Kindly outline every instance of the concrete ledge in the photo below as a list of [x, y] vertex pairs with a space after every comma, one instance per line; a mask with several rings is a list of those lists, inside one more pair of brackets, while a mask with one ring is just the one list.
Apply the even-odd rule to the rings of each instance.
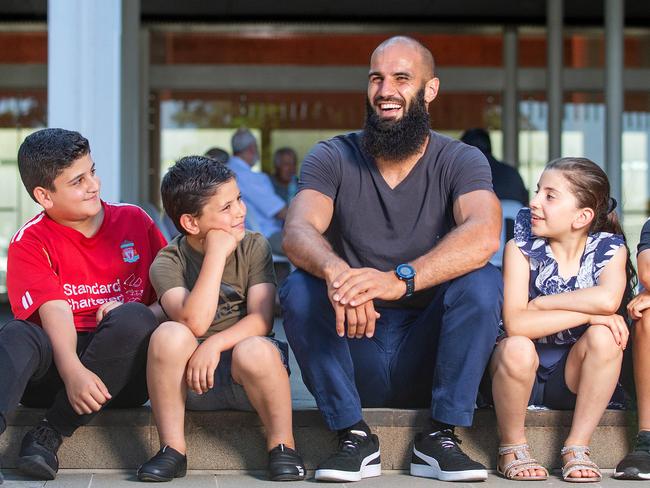
[[[88, 425], [78, 430], [73, 437], [66, 439], [60, 451], [61, 468], [76, 469], [134, 469], [159, 449], [158, 436], [150, 409], [144, 406], [138, 409], [108, 410], [101, 413]], [[196, 470], [256, 471], [266, 469], [266, 458], [263, 426], [255, 413], [223, 411], [219, 412], [188, 412], [185, 425], [188, 444], [189, 469]], [[428, 427], [428, 410], [365, 409], [363, 416], [380, 438], [382, 453], [382, 467], [387, 470], [407, 470], [409, 465], [411, 444], [414, 434]], [[569, 430], [573, 413], [556, 411], [533, 411], [527, 413], [526, 426], [527, 437], [537, 459], [548, 467], [559, 468], [559, 451]], [[636, 420], [630, 412], [606, 411], [592, 440], [594, 460], [603, 468], [613, 468], [629, 448], [628, 438], [634, 435]], [[294, 432], [298, 448], [305, 460], [308, 469], [312, 469], [336, 447], [336, 435], [327, 430], [317, 409], [294, 410]], [[473, 428], [457, 428], [464, 450], [471, 456], [494, 469], [498, 441], [495, 416], [493, 410], [480, 410], [476, 412]], [[9, 417], [7, 431], [0, 439], [0, 455], [4, 469], [14, 467], [19, 444], [25, 432], [42, 418], [44, 410], [20, 408]]]

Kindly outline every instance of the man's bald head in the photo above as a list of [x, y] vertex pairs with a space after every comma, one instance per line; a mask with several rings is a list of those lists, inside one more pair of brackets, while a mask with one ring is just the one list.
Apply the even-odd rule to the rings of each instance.
[[394, 36], [382, 42], [375, 50], [372, 56], [374, 56], [387, 48], [398, 45], [402, 45], [413, 49], [420, 57], [420, 61], [423, 75], [426, 80], [428, 80], [434, 77], [435, 63], [434, 58], [430, 50], [423, 45], [418, 41], [410, 37], [404, 36]]

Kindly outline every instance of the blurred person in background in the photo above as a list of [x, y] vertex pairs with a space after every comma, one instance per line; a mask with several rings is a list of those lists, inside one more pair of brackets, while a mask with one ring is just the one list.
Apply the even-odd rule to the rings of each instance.
[[246, 221], [247, 228], [262, 233], [271, 245], [273, 254], [284, 255], [281, 244], [282, 238], [281, 234], [287, 210], [286, 203], [275, 192], [269, 176], [264, 173], [255, 172], [251, 169], [259, 161], [259, 153], [257, 141], [251, 131], [245, 128], [239, 128], [232, 137], [231, 142], [233, 155], [228, 162], [228, 166], [235, 174], [244, 201], [248, 210]]
[[271, 181], [277, 195], [279, 196], [288, 204], [295, 195], [297, 188], [297, 178], [296, 174], [297, 168], [297, 155], [294, 149], [287, 147], [283, 147], [276, 150], [274, 154], [273, 159], [275, 173], [271, 177]]

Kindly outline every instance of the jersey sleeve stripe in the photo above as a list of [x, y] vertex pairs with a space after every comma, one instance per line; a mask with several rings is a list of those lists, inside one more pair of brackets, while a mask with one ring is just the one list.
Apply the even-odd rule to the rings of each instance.
[[134, 204], [124, 203], [104, 202], [108, 205], [114, 207], [130, 207], [138, 209], [143, 215], [145, 215], [148, 220], [153, 223], [154, 222], [150, 215], [141, 207]]
[[21, 227], [18, 231], [12, 238], [10, 242], [12, 243], [21, 241], [25, 231], [30, 227], [38, 223], [42, 220], [45, 215], [43, 212]]

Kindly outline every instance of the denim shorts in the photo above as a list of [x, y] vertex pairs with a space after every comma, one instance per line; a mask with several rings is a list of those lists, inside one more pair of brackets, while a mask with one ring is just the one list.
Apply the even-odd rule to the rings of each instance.
[[539, 365], [529, 401], [529, 405], [542, 405], [552, 409], [563, 410], [571, 410], [575, 408], [576, 395], [570, 390], [566, 384], [564, 376], [567, 358], [571, 349], [571, 345], [560, 345], [540, 343], [534, 343], [539, 360]]
[[[232, 349], [222, 353], [217, 367], [214, 374], [214, 384], [213, 388], [200, 395], [188, 389], [187, 393], [186, 406], [186, 410], [207, 411], [228, 410], [255, 411], [250, 402], [242, 385], [235, 383], [231, 373], [232, 361]], [[290, 373], [288, 363], [288, 344], [270, 337], [263, 337], [275, 346], [280, 354], [282, 362], [289, 375]]]
[[[545, 406], [551, 409], [560, 410], [574, 410], [577, 397], [569, 388], [565, 380], [565, 374], [566, 364], [572, 345], [560, 345], [536, 343], [535, 345], [539, 360], [539, 365], [529, 401], [529, 405]], [[621, 409], [626, 402], [625, 393], [620, 383], [616, 387], [607, 408]]]

